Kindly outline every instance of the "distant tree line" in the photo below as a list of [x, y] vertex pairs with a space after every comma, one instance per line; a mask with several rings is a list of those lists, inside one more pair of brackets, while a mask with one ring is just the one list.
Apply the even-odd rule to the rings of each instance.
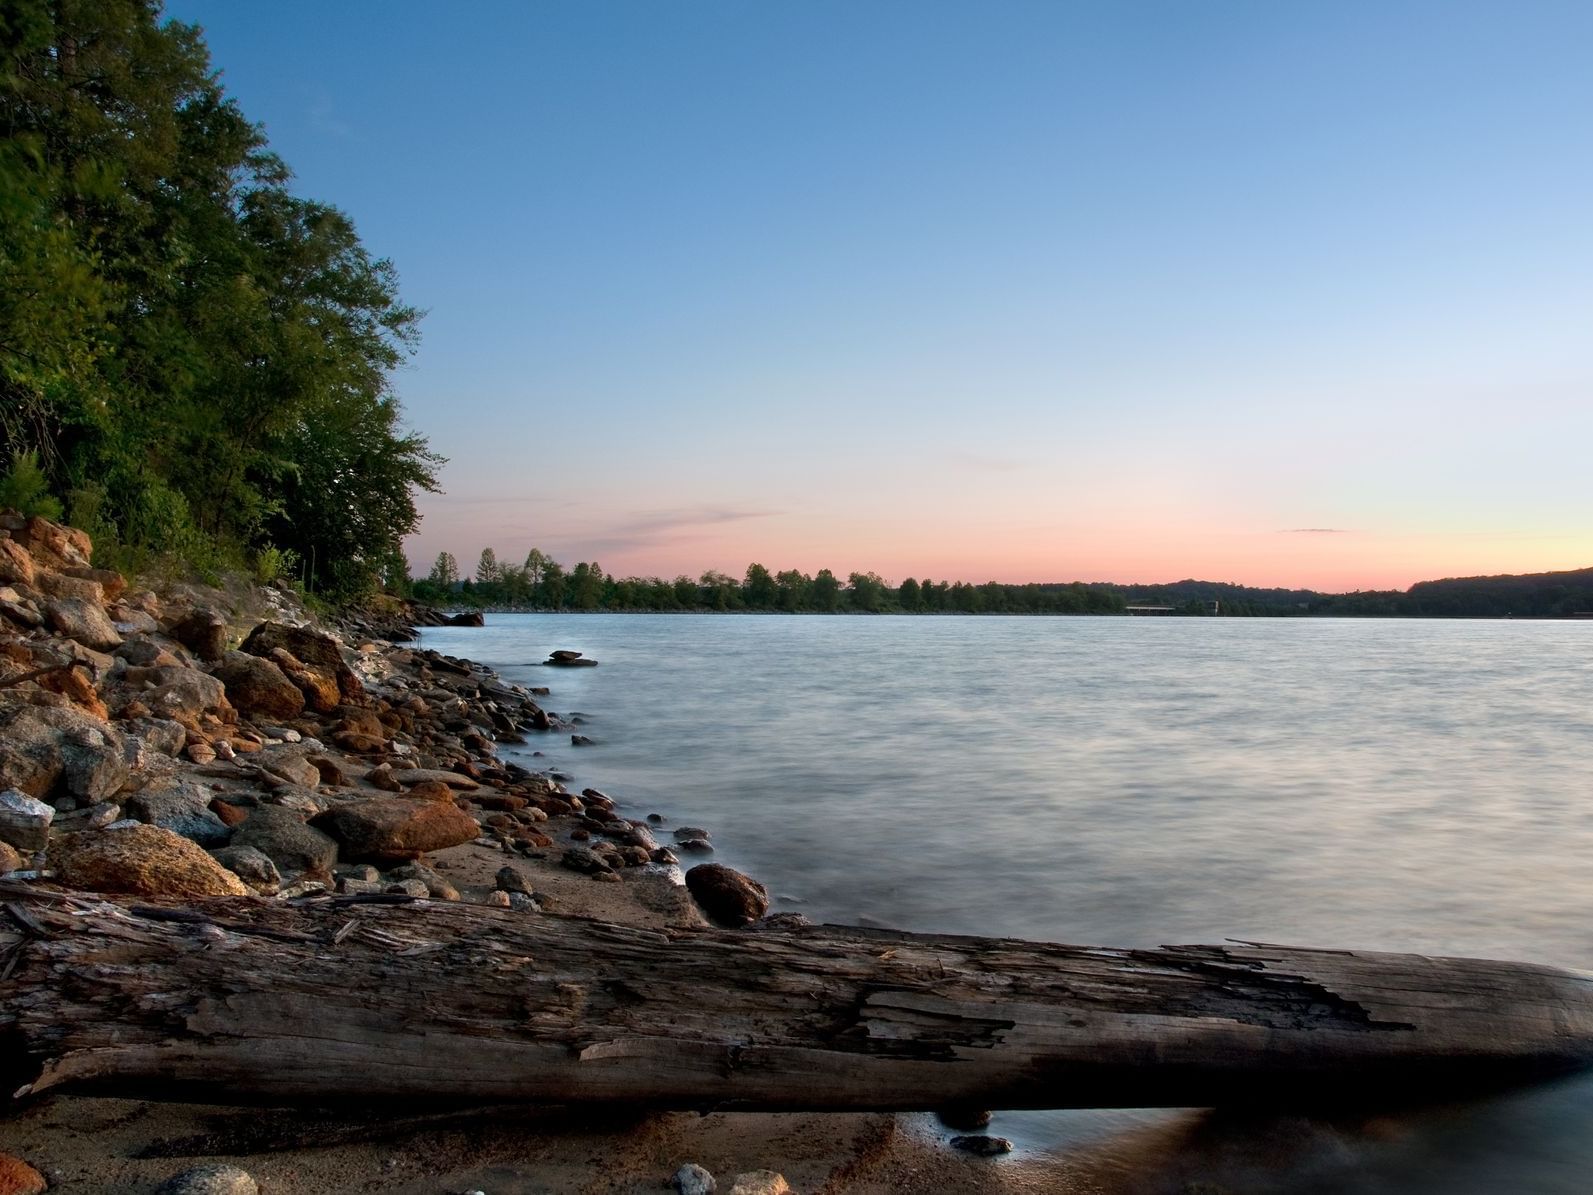
[[739, 578], [711, 570], [698, 576], [614, 578], [596, 562], [581, 562], [568, 569], [542, 551], [533, 549], [521, 565], [503, 564], [491, 548], [483, 551], [472, 576], [462, 576], [455, 557], [445, 551], [438, 556], [429, 574], [413, 583], [413, 596], [429, 602], [558, 610], [836, 612], [914, 612], [1073, 614], [1121, 612], [1124, 596], [1112, 587], [1077, 583], [1064, 585], [949, 582], [910, 578], [894, 586], [873, 572], [852, 572], [844, 580], [826, 568], [811, 575], [794, 569], [775, 572], [756, 562]]
[[697, 576], [616, 578], [594, 561], [567, 567], [536, 548], [518, 565], [500, 562], [494, 549], [483, 549], [473, 574], [463, 576], [453, 554], [440, 552], [427, 576], [411, 583], [412, 596], [434, 604], [547, 610], [664, 612], [700, 611], [1012, 614], [1119, 614], [1131, 606], [1164, 607], [1178, 615], [1248, 617], [1364, 616], [1467, 617], [1558, 617], [1593, 611], [1593, 571], [1421, 582], [1407, 591], [1365, 591], [1335, 594], [1190, 580], [1150, 586], [1101, 583], [971, 583], [908, 578], [894, 586], [874, 572], [851, 572], [844, 580], [825, 568], [812, 575], [794, 569], [776, 572], [754, 562], [740, 579], [712, 570]]

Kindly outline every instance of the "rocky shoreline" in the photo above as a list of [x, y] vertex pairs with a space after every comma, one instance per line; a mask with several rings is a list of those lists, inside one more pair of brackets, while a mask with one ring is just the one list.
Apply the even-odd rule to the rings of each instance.
[[[499, 757], [499, 744], [527, 744], [532, 735], [573, 733], [569, 724], [543, 706], [549, 690], [511, 685], [479, 664], [414, 646], [404, 624], [351, 622], [339, 628], [317, 626], [290, 590], [251, 587], [142, 586], [90, 564], [91, 544], [79, 530], [0, 511], [0, 883], [160, 899], [229, 897], [297, 902], [333, 899], [474, 901], [534, 915], [547, 909], [651, 928], [771, 922], [764, 887], [726, 866], [704, 862], [683, 871], [676, 852], [699, 856], [712, 851], [711, 835], [701, 827], [666, 828], [663, 813], [635, 816], [598, 788], [570, 789], [556, 770], [535, 771]], [[37, 1129], [31, 1158], [0, 1155], [0, 1193], [46, 1189], [202, 1191], [294, 1190], [238, 1170], [229, 1178], [146, 1161], [81, 1158], [50, 1125], [49, 1108], [27, 1107], [12, 1127]], [[753, 1166], [717, 1188], [746, 1194], [790, 1190], [779, 1173]], [[653, 1175], [685, 1192], [716, 1189], [677, 1154], [676, 1163]], [[123, 1103], [66, 1097], [43, 1101], [49, 1107]], [[368, 1181], [315, 1189], [383, 1190], [397, 1187]], [[299, 1156], [287, 1146], [271, 1155], [273, 1170]], [[0, 936], [0, 968], [18, 937]], [[637, 1189], [583, 1182], [578, 1189]], [[875, 1124], [880, 1117], [831, 1118]]]

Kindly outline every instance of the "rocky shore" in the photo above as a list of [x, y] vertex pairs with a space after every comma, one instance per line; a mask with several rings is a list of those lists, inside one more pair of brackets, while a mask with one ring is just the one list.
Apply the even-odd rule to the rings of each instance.
[[[768, 917], [768, 897], [758, 882], [713, 862], [682, 870], [676, 851], [700, 857], [713, 849], [707, 829], [669, 826], [663, 812], [630, 810], [604, 792], [500, 758], [497, 745], [572, 731], [545, 703], [551, 693], [514, 686], [472, 662], [413, 647], [400, 619], [319, 627], [288, 589], [141, 584], [91, 565], [91, 543], [79, 530], [0, 511], [0, 883], [149, 898], [341, 899], [475, 901], [532, 915], [557, 910], [635, 926], [745, 925]], [[0, 1193], [35, 1190], [132, 1191], [452, 1190], [441, 1174], [472, 1170], [461, 1157], [369, 1162], [371, 1147], [394, 1148], [390, 1122], [274, 1114], [275, 1142], [252, 1141], [235, 1112], [68, 1097], [13, 1106], [7, 1135], [18, 1155], [0, 1155]], [[792, 1189], [778, 1171], [795, 1163], [803, 1189], [915, 1189], [895, 1184], [834, 1186], [835, 1171], [860, 1166], [859, 1148], [881, 1165], [966, 1166], [879, 1116], [742, 1117], [740, 1130], [708, 1124], [737, 1118], [651, 1116], [643, 1126], [557, 1125], [570, 1154], [545, 1156], [491, 1190], [716, 1190], [775, 1192]], [[472, 1136], [482, 1157], [551, 1117], [516, 1112], [501, 1120], [416, 1119], [405, 1138]], [[580, 1163], [592, 1151], [633, 1150], [673, 1121], [694, 1144], [652, 1161], [646, 1180], [626, 1165]], [[229, 1125], [203, 1146], [172, 1144], [198, 1123]], [[1008, 1189], [973, 1171], [959, 1190]], [[700, 1163], [744, 1156], [716, 1181]], [[767, 1122], [756, 1148], [748, 1148], [745, 1121]], [[0, 971], [11, 940], [0, 935]]]

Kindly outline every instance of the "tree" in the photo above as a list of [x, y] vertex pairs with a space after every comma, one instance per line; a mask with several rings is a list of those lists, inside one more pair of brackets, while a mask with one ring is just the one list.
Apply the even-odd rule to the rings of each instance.
[[748, 566], [742, 589], [743, 600], [747, 606], [760, 609], [767, 609], [773, 606], [776, 592], [775, 581], [769, 570], [762, 564], [755, 563]]
[[338, 596], [375, 585], [419, 518], [413, 494], [435, 487], [440, 458], [404, 428], [390, 378], [417, 344], [419, 312], [400, 300], [394, 266], [370, 256], [345, 213], [290, 192], [291, 173], [218, 82], [198, 27], [161, 19], [155, 0], [5, 0], [0, 7], [0, 440], [0, 458], [33, 450], [55, 493], [94, 489], [96, 513], [125, 548], [178, 553], [193, 562], [273, 546], [299, 554], [315, 587]]
[[566, 576], [563, 567], [556, 561], [547, 558], [543, 564], [542, 577], [539, 589], [540, 604], [556, 610], [563, 608], [567, 586]]
[[898, 590], [898, 603], [904, 611], [915, 611], [919, 609], [921, 600], [920, 588], [918, 583], [912, 576], [903, 580]]
[[882, 608], [887, 586], [881, 577], [873, 572], [863, 573], [854, 572], [849, 575], [849, 598], [853, 608], [867, 612], [877, 612]]
[[491, 546], [482, 550], [475, 573], [475, 580], [478, 586], [495, 584], [500, 578], [500, 568], [497, 562], [495, 551]]
[[811, 587], [812, 602], [815, 609], [826, 612], [834, 612], [839, 608], [841, 587], [839, 582], [830, 569], [822, 569], [814, 576]]
[[438, 555], [427, 578], [432, 584], [445, 588], [451, 588], [459, 582], [459, 574], [456, 560], [450, 552], [442, 551]]
[[775, 578], [777, 585], [776, 606], [785, 611], [795, 611], [807, 608], [811, 599], [812, 579], [797, 569], [781, 571]]

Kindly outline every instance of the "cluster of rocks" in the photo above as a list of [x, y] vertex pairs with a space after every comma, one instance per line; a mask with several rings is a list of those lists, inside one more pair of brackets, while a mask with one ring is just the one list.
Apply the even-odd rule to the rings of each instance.
[[[461, 892], [426, 861], [427, 854], [474, 841], [514, 854], [550, 858], [599, 882], [616, 882], [626, 869], [678, 863], [645, 822], [622, 817], [613, 799], [593, 787], [571, 793], [559, 779], [498, 759], [496, 745], [567, 726], [534, 699], [547, 691], [511, 686], [478, 665], [431, 651], [367, 640], [346, 642], [310, 625], [289, 594], [266, 590], [265, 618], [226, 592], [179, 586], [158, 594], [89, 564], [91, 543], [79, 530], [0, 511], [0, 872], [94, 891], [182, 899], [251, 894], [301, 897], [321, 890], [456, 900]], [[756, 883], [718, 864], [690, 871], [687, 887], [713, 921], [737, 927], [765, 916], [768, 897]], [[531, 912], [549, 903], [511, 866], [478, 899]], [[674, 835], [681, 850], [711, 851], [708, 832], [685, 826]]]

